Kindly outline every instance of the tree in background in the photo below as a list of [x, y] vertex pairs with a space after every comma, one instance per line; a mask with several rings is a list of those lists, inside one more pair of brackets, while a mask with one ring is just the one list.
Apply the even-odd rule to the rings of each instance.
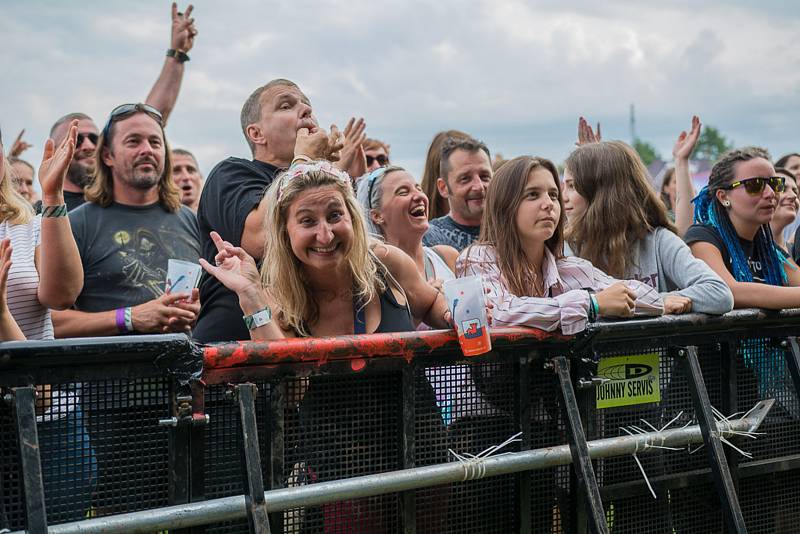
[[656, 160], [660, 160], [661, 156], [660, 155], [652, 144], [636, 137], [633, 143], [633, 147], [637, 152], [646, 166], [648, 166]]
[[717, 161], [722, 154], [733, 148], [733, 142], [725, 137], [719, 130], [711, 126], [704, 125], [692, 157], [697, 160]]

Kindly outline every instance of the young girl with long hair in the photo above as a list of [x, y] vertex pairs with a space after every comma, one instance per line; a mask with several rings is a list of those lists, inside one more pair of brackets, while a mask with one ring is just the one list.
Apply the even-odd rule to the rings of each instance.
[[[550, 331], [560, 328], [564, 334], [573, 334], [584, 330], [588, 320], [600, 317], [631, 317], [635, 315], [660, 315], [663, 310], [662, 298], [655, 289], [635, 280], [620, 282], [581, 258], [563, 256], [563, 229], [565, 220], [557, 170], [550, 160], [524, 156], [506, 162], [498, 171], [487, 190], [486, 203], [479, 241], [462, 252], [455, 267], [459, 275], [481, 274], [490, 288], [490, 300], [494, 305], [492, 316], [496, 325], [524, 325]], [[509, 225], [509, 213], [513, 214]]]
[[579, 146], [567, 159], [565, 174], [565, 204], [569, 218], [567, 240], [573, 252], [614, 277], [640, 280], [663, 293], [665, 313], [685, 313], [691, 311], [720, 314], [730, 311], [733, 305], [731, 293], [722, 280], [704, 263], [696, 259], [678, 235], [664, 205], [650, 186], [646, 168], [633, 148], [619, 141], [606, 141]]

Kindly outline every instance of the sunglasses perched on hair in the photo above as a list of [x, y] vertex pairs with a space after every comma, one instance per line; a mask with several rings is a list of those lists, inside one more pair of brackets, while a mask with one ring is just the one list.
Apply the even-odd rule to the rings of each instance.
[[130, 103], [128, 104], [123, 104], [115, 108], [112, 111], [106, 124], [103, 129], [103, 137], [107, 139], [111, 125], [115, 122], [137, 113], [146, 113], [159, 123], [159, 125], [163, 127], [163, 116], [159, 110], [147, 104], [139, 103]]
[[733, 182], [723, 189], [733, 189], [739, 186], [744, 186], [746, 192], [750, 195], [754, 196], [762, 194], [767, 184], [768, 184], [775, 193], [781, 193], [785, 191], [785, 178], [777, 176], [770, 177], [753, 177]]
[[92, 144], [96, 146], [99, 138], [98, 134], [92, 133], [85, 134], [79, 133], [77, 135], [75, 147], [82, 147], [84, 140], [88, 139]]
[[380, 155], [374, 156], [366, 155], [367, 167], [371, 166], [376, 160], [380, 166], [386, 166], [389, 162], [388, 156], [382, 154], [378, 154]]

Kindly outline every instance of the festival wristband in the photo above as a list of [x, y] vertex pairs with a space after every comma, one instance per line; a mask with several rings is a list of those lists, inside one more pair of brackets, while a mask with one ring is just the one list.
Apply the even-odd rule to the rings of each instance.
[[52, 218], [63, 217], [67, 216], [68, 211], [65, 203], [60, 205], [52, 206], [43, 206], [41, 214], [42, 218]]
[[593, 294], [589, 294], [590, 303], [589, 301], [588, 320], [591, 322], [595, 322], [599, 314], [599, 305], [596, 298]]
[[126, 323], [125, 318], [125, 312], [126, 308], [118, 308], [115, 312], [116, 327], [120, 333], [126, 333], [128, 332]]
[[166, 56], [175, 58], [179, 63], [183, 63], [190, 60], [189, 56], [181, 50], [173, 49], [167, 49]]
[[124, 310], [124, 320], [126, 328], [129, 332], [133, 332], [134, 328], [132, 318], [132, 308], [127, 306]]
[[268, 324], [271, 322], [272, 316], [271, 310], [267, 305], [265, 307], [250, 315], [243, 316], [243, 319], [248, 330], [252, 330]]

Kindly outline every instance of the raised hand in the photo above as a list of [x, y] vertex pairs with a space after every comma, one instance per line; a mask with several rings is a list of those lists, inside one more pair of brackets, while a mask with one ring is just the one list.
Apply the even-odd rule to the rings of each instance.
[[601, 141], [601, 127], [599, 121], [597, 124], [597, 133], [593, 131], [591, 126], [585, 118], [580, 117], [578, 127], [578, 138], [575, 144], [578, 146], [591, 143], [596, 143]]
[[26, 129], [22, 129], [13, 143], [9, 151], [8, 156], [11, 157], [19, 157], [24, 151], [33, 146], [22, 139]]
[[210, 235], [219, 252], [215, 257], [215, 265], [212, 265], [203, 258], [199, 260], [202, 267], [229, 289], [235, 292], [242, 299], [256, 297], [262, 290], [260, 276], [255, 261], [241, 247], [234, 247], [231, 243], [224, 241], [217, 232], [211, 232]]
[[366, 140], [365, 127], [365, 122], [363, 118], [356, 119], [351, 117], [344, 130], [344, 145], [341, 151], [339, 160], [335, 166], [346, 172], [354, 179], [364, 175], [367, 167], [366, 162], [366, 158], [362, 144]]
[[67, 134], [59, 147], [55, 149], [55, 143], [52, 139], [48, 139], [45, 144], [43, 159], [39, 167], [38, 175], [41, 186], [43, 203], [47, 205], [54, 205], [63, 203], [63, 182], [74, 153], [77, 134], [78, 120], [72, 120]]
[[183, 13], [179, 12], [177, 5], [174, 1], [172, 7], [171, 44], [171, 48], [186, 53], [192, 49], [194, 43], [194, 39], [198, 32], [194, 25], [194, 20], [191, 16], [194, 6], [190, 4]]
[[311, 131], [307, 128], [300, 128], [297, 133], [294, 153], [295, 157], [300, 156], [305, 156], [313, 160], [327, 159], [327, 155], [329, 151], [329, 136], [323, 128], [317, 128]]
[[339, 161], [341, 157], [341, 151], [345, 145], [345, 136], [340, 132], [335, 124], [332, 124], [328, 138], [328, 149], [325, 157], [328, 161], [333, 162]]
[[692, 121], [691, 128], [688, 135], [686, 131], [681, 131], [674, 145], [672, 153], [674, 158], [676, 161], [681, 160], [688, 161], [698, 141], [701, 129], [701, 124], [700, 120], [697, 116], [693, 116]]

